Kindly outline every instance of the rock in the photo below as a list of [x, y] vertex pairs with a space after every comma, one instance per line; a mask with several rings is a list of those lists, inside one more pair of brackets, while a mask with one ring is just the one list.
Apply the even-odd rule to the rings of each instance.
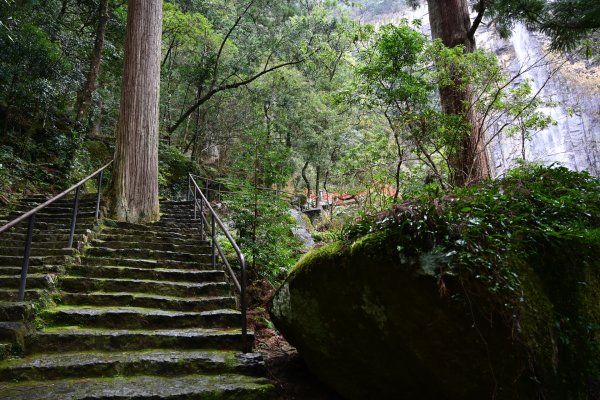
[[[478, 304], [493, 304], [495, 299], [475, 286], [470, 288], [471, 296], [457, 300], [454, 295], [462, 289], [458, 279], [446, 278], [445, 287], [451, 294], [440, 298], [441, 285], [428, 266], [435, 254], [401, 250], [400, 245], [409, 248], [411, 242], [392, 228], [367, 235], [351, 244], [339, 242], [311, 251], [300, 261], [270, 302], [270, 312], [275, 325], [306, 361], [310, 369], [322, 380], [349, 399], [534, 399], [542, 393], [549, 399], [584, 398], [579, 395], [588, 391], [589, 382], [598, 382], [598, 377], [588, 377], [588, 383], [582, 383], [573, 371], [577, 356], [559, 343], [563, 339], [553, 313], [561, 307], [559, 298], [572, 304], [585, 298], [591, 313], [600, 312], [598, 258], [595, 266], [587, 265], [559, 246], [539, 260], [535, 270], [549, 275], [537, 275], [532, 266], [521, 263], [522, 278], [527, 277], [523, 296], [528, 300], [519, 319], [521, 325], [511, 326], [493, 312], [485, 316]], [[556, 275], [557, 270], [573, 271], [572, 277]], [[584, 319], [584, 313], [570, 317]]]

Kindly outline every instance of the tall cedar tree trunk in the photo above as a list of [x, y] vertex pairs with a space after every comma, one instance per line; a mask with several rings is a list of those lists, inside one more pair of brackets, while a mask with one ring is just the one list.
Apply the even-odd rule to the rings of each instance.
[[114, 164], [111, 186], [111, 215], [118, 220], [132, 222], [150, 222], [159, 220], [158, 181], [158, 129], [161, 39], [162, 23], [162, 0], [129, 0], [123, 80]]
[[[490, 173], [489, 161], [485, 145], [485, 139], [478, 128], [477, 119], [472, 107], [468, 107], [472, 102], [473, 95], [468, 87], [463, 89], [460, 88], [461, 76], [456, 76], [455, 80], [458, 84], [440, 89], [441, 106], [445, 114], [460, 115], [464, 124], [469, 126], [469, 133], [464, 137], [457, 138], [457, 146], [449, 157], [449, 166], [451, 170], [450, 181], [454, 186], [463, 186], [489, 177]], [[471, 26], [467, 0], [428, 0], [428, 9], [432, 35], [434, 39], [440, 38], [446, 47], [464, 46], [467, 53], [475, 50], [476, 46], [474, 38], [469, 33]]]
[[91, 108], [92, 96], [97, 86], [97, 81], [99, 75], [105, 36], [108, 19], [108, 0], [101, 0], [98, 13], [99, 20], [98, 21], [94, 46], [90, 63], [90, 67], [83, 89], [78, 93], [76, 106], [77, 114], [77, 122], [84, 121], [87, 117]]

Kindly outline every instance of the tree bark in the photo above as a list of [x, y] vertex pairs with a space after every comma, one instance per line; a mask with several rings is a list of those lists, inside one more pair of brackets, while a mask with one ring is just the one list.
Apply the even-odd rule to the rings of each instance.
[[320, 206], [320, 193], [319, 189], [320, 185], [320, 169], [321, 171], [320, 165], [316, 165], [316, 174], [315, 193], [315, 204], [318, 209]]
[[114, 164], [111, 186], [111, 201], [110, 209], [112, 217], [120, 221], [137, 222], [150, 222], [159, 220], [158, 181], [158, 127], [159, 105], [160, 65], [162, 18], [162, 0], [129, 0], [123, 80]]
[[[450, 184], [457, 186], [463, 186], [490, 177], [489, 161], [485, 145], [486, 141], [479, 129], [477, 119], [472, 107], [468, 106], [473, 103], [472, 92], [468, 87], [460, 88], [463, 77], [456, 75], [454, 79], [456, 83], [440, 89], [440, 98], [443, 112], [447, 114], [459, 115], [465, 128], [465, 134], [457, 138], [457, 147], [449, 154]], [[445, 46], [452, 47], [463, 45], [466, 52], [475, 51], [476, 45], [472, 32], [467, 0], [428, 0], [429, 15], [432, 37], [441, 39]]]
[[84, 121], [87, 117], [91, 108], [92, 96], [97, 87], [97, 82], [100, 71], [101, 62], [107, 23], [108, 21], [108, 0], [101, 0], [98, 13], [98, 22], [94, 46], [90, 63], [90, 68], [84, 86], [77, 96], [77, 104], [76, 109], [77, 111], [76, 122]]
[[301, 175], [305, 183], [307, 190], [307, 204], [310, 209], [311, 206], [311, 191], [310, 182], [306, 174], [306, 171], [309, 165], [309, 164], [308, 160], [304, 165], [301, 172]]

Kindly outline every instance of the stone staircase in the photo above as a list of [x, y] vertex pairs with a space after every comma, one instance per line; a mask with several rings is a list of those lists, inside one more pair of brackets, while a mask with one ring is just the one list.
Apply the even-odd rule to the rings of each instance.
[[[17, 302], [20, 283], [20, 276], [25, 243], [27, 235], [28, 221], [24, 221], [9, 231], [0, 235], [0, 360], [9, 354], [19, 350], [24, 345], [24, 338], [35, 316], [33, 301], [40, 305], [48, 301], [55, 288], [58, 275], [64, 272], [66, 262], [78, 254], [78, 248], [82, 247], [95, 225], [95, 216], [96, 196], [92, 194], [83, 194], [80, 199], [73, 249], [67, 249], [69, 239], [72, 214], [73, 198], [69, 197], [59, 200], [37, 214], [34, 228], [29, 270], [26, 286], [25, 297], [26, 302]], [[23, 198], [15, 204], [13, 210], [0, 218], [0, 225], [7, 223], [47, 200], [47, 196], [36, 195]]]
[[[274, 389], [264, 377], [264, 365], [259, 354], [241, 354], [241, 318], [227, 277], [219, 265], [213, 268], [210, 242], [201, 239], [198, 222], [194, 221], [190, 202], [162, 202], [161, 206], [162, 216], [159, 223], [143, 225], [106, 221], [78, 258], [62, 267], [65, 271], [54, 279], [59, 290], [55, 305], [45, 309], [35, 320], [44, 327], [21, 338], [24, 357], [0, 361], [0, 399], [270, 399]], [[39, 267], [53, 264], [40, 259]], [[40, 252], [38, 257], [55, 257], [50, 255]]]

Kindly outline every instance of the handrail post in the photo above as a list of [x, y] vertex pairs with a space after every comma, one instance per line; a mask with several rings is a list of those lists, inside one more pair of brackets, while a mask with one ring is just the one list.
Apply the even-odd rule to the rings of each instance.
[[203, 214], [204, 216], [204, 201], [202, 198], [200, 201], [200, 224], [201, 240], [204, 239], [204, 219]]
[[247, 338], [247, 330], [246, 299], [246, 273], [245, 262], [242, 260], [240, 267], [241, 267], [240, 297], [240, 301], [242, 329], [242, 342], [243, 352], [246, 353], [250, 352], [249, 344]]
[[101, 197], [102, 184], [103, 174], [103, 169], [99, 174], [97, 186], [98, 189], [96, 203], [95, 216], [95, 220], [98, 221], [99, 220], [99, 216]]
[[73, 246], [76, 222], [78, 210], [80, 193], [81, 189], [81, 185], [80, 184], [77, 188], [73, 205], [73, 209], [70, 234], [68, 248], [72, 248]]
[[212, 247], [212, 266], [214, 270], [216, 267], [216, 235], [215, 218], [214, 214], [211, 214], [211, 227]]
[[26, 281], [29, 265], [29, 260], [31, 252], [33, 231], [35, 220], [36, 214], [32, 214], [29, 220], [28, 230], [25, 248], [20, 280], [20, 285], [18, 301], [24, 301], [25, 293]]
[[188, 174], [188, 184], [187, 199], [188, 201], [191, 200], [191, 194], [192, 186], [191, 182], [192, 178], [190, 174]]
[[198, 189], [194, 188], [193, 202], [194, 206], [194, 220], [198, 219], [197, 218], [197, 190]]
[[205, 198], [208, 200], [206, 201], [210, 201], [209, 196], [209, 182], [207, 178], [205, 181]]

